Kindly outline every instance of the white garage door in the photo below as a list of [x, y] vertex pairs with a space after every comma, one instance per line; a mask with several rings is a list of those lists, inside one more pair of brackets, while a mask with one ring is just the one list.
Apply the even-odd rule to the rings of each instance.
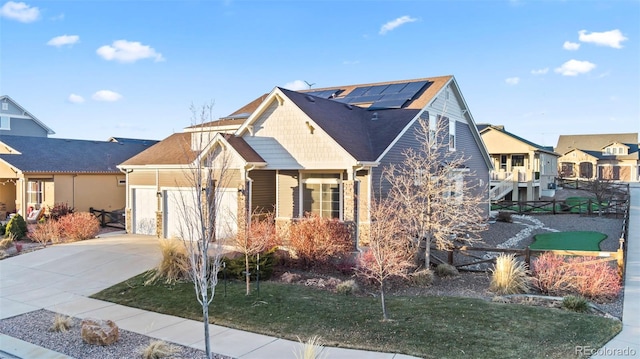
[[157, 201], [155, 189], [151, 188], [132, 188], [133, 206], [132, 214], [133, 212], [133, 233], [137, 234], [154, 235], [156, 234], [156, 213], [155, 215]]
[[[168, 190], [164, 191], [164, 234], [165, 238], [182, 238], [184, 234], [188, 233], [185, 224], [187, 218], [197, 218], [198, 214], [195, 210], [195, 200], [193, 190], [188, 190]], [[217, 238], [227, 238], [235, 235], [237, 231], [237, 190], [233, 189], [226, 189], [221, 192], [220, 210], [218, 213], [216, 223], [216, 234]]]

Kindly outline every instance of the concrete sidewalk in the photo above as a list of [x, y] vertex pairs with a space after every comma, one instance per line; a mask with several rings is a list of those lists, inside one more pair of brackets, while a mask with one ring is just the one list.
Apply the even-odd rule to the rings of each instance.
[[631, 186], [631, 196], [629, 226], [629, 237], [627, 240], [627, 253], [625, 273], [624, 301], [623, 314], [623, 327], [622, 331], [602, 348], [591, 348], [594, 353], [593, 358], [621, 358], [640, 357], [640, 183], [633, 183]]
[[[147, 236], [119, 235], [93, 240], [54, 246], [0, 261], [0, 318], [7, 318], [44, 308], [58, 313], [81, 318], [90, 317], [114, 320], [121, 329], [204, 350], [203, 327], [202, 322], [146, 311], [88, 298], [92, 294], [152, 268], [158, 263], [160, 256], [157, 239]], [[211, 346], [216, 353], [242, 359], [275, 358], [292, 358], [301, 344], [295, 342], [219, 326], [210, 325]], [[0, 359], [26, 358], [53, 359], [69, 359], [69, 357], [5, 335], [0, 334]], [[339, 359], [403, 359], [414, 358], [407, 355], [325, 347], [327, 357]]]

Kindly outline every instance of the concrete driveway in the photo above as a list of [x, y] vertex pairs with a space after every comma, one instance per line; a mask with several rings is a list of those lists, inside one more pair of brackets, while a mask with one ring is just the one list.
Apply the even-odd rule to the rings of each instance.
[[155, 237], [132, 235], [112, 235], [101, 238], [73, 243], [57, 245], [0, 261], [0, 318], [6, 318], [43, 308], [54, 311], [68, 303], [86, 300], [88, 296], [156, 266], [160, 257], [158, 241]]

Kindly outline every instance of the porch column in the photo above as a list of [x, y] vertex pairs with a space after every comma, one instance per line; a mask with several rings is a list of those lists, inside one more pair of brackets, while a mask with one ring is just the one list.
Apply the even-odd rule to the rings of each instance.
[[357, 208], [355, 188], [356, 185], [355, 180], [343, 180], [343, 220], [345, 224], [348, 228], [351, 234], [351, 236], [354, 242], [354, 246], [357, 246], [358, 240], [357, 236], [358, 232], [356, 229], [357, 223], [356, 217], [357, 215]]

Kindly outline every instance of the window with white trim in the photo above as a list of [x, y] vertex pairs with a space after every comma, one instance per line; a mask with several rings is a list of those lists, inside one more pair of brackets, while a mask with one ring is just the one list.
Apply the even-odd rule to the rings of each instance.
[[302, 208], [305, 213], [311, 213], [316, 214], [323, 218], [329, 218], [342, 219], [342, 183], [339, 174], [311, 174], [302, 180]]
[[7, 111], [8, 109], [8, 104], [7, 102], [3, 102], [2, 105], [2, 109], [3, 111]]
[[462, 202], [464, 194], [464, 170], [454, 170], [449, 176], [448, 188], [444, 191], [443, 196], [444, 198], [453, 199], [458, 203]]
[[10, 130], [10, 117], [6, 116], [1, 116], [0, 119], [0, 130]]
[[429, 114], [429, 121], [428, 125], [429, 133], [429, 140], [432, 146], [436, 146], [437, 144], [436, 134], [437, 130], [437, 116], [432, 114]]
[[43, 189], [44, 185], [42, 181], [35, 180], [37, 181], [28, 181], [26, 190], [27, 198], [27, 202], [30, 204], [41, 204], [43, 200]]
[[453, 151], [454, 150], [456, 149], [456, 122], [457, 121], [449, 119], [449, 150]]

